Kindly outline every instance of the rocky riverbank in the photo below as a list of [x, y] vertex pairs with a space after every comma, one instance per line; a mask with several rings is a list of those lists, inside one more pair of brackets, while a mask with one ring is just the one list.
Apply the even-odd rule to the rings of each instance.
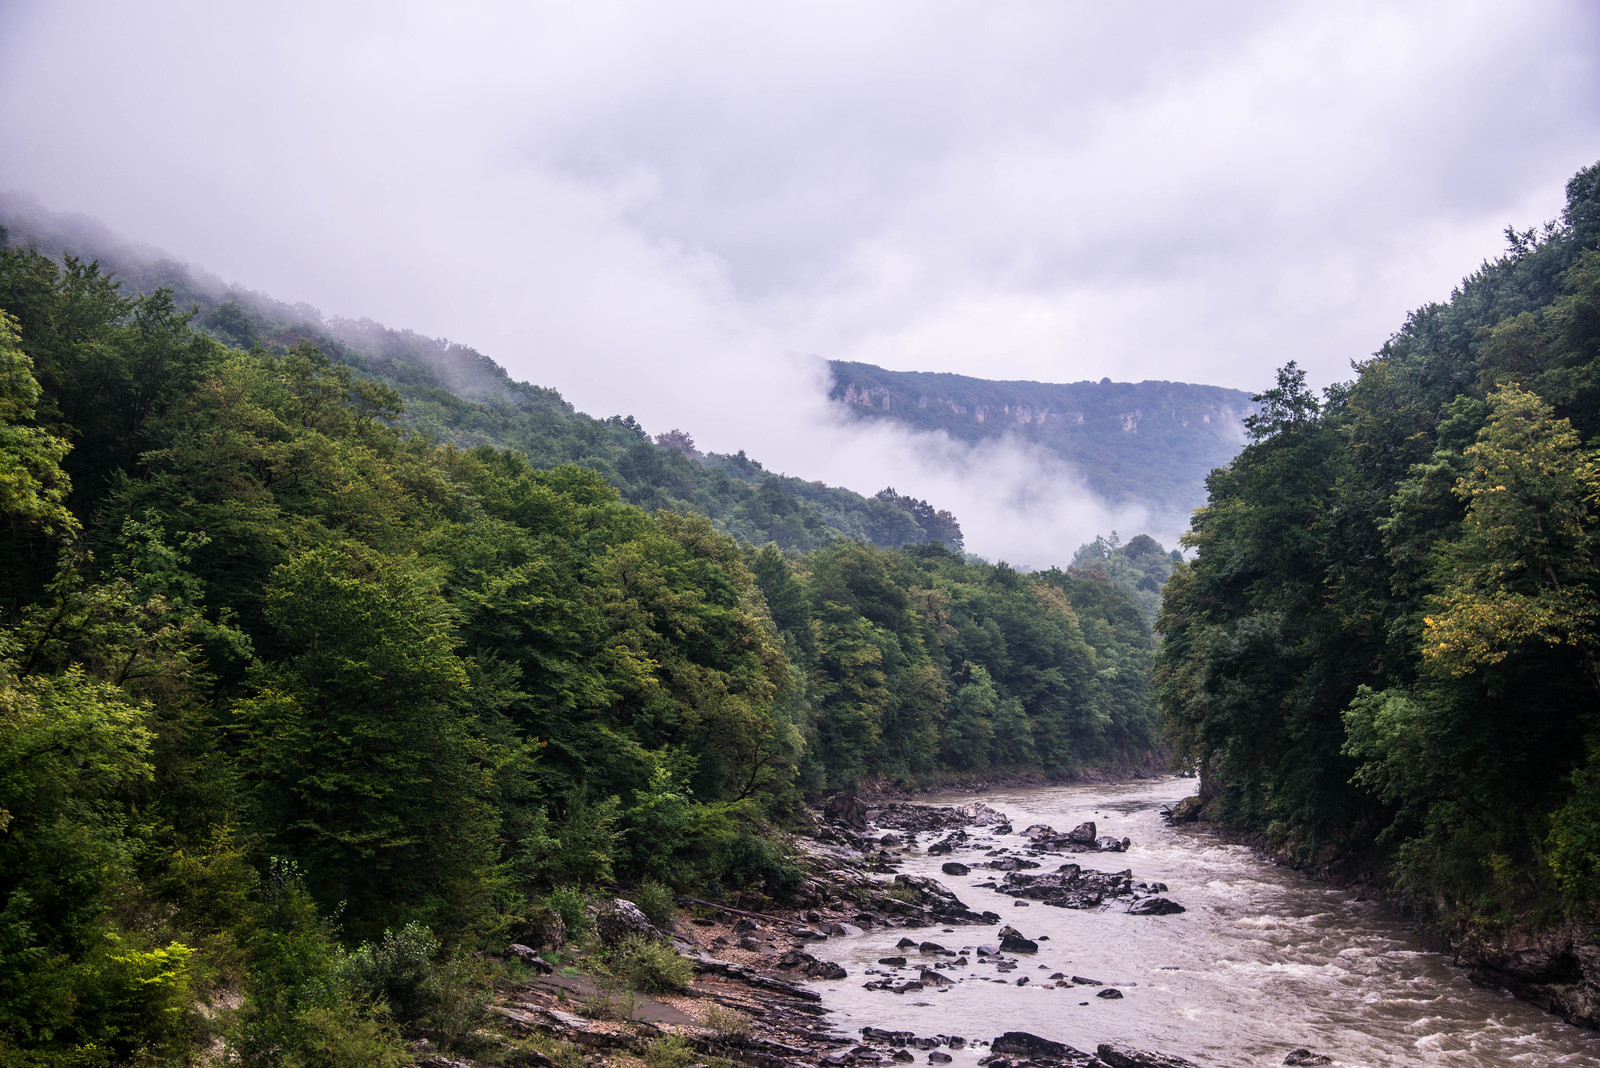
[[[672, 930], [657, 930], [632, 903], [619, 899], [599, 905], [594, 921], [602, 946], [631, 939], [670, 944], [693, 968], [694, 978], [685, 991], [650, 996], [617, 989], [576, 967], [552, 968], [539, 953], [560, 948], [560, 932], [543, 932], [544, 945], [511, 947], [533, 975], [499, 985], [491, 1012], [495, 1027], [479, 1034], [495, 1049], [494, 1062], [549, 1068], [598, 1068], [646, 1063], [653, 1068], [685, 1068], [692, 1064], [770, 1068], [952, 1062], [952, 1051], [983, 1050], [979, 1064], [1007, 1068], [1197, 1068], [1181, 1058], [1106, 1043], [1090, 1053], [1020, 1030], [996, 1036], [924, 1035], [869, 1026], [847, 1034], [830, 1025], [828, 1011], [808, 980], [845, 978], [843, 967], [810, 952], [830, 939], [847, 938], [871, 928], [903, 928], [902, 955], [886, 957], [860, 977], [867, 988], [897, 994], [952, 986], [976, 963], [994, 967], [994, 982], [1030, 983], [1030, 976], [1008, 977], [1039, 945], [993, 912], [973, 911], [938, 880], [899, 872], [897, 862], [909, 848], [953, 856], [947, 863], [965, 871], [982, 866], [1001, 874], [994, 888], [1018, 898], [1066, 908], [1119, 906], [1161, 914], [1183, 908], [1157, 895], [1166, 887], [1137, 880], [1130, 871], [1107, 874], [1070, 861], [1049, 872], [1030, 873], [1065, 855], [1124, 852], [1128, 841], [1099, 836], [1091, 822], [1062, 833], [1043, 824], [1023, 831], [1030, 847], [1002, 848], [992, 836], [1013, 832], [1006, 815], [980, 803], [957, 808], [894, 802], [874, 807], [851, 795], [832, 799], [794, 846], [808, 872], [790, 908], [778, 908], [753, 893], [725, 901], [681, 897], [681, 917]], [[934, 927], [949, 933], [960, 927], [997, 927], [970, 947], [953, 948], [916, 932]], [[1091, 978], [1056, 974], [1041, 982], [1116, 999], [1122, 993]], [[464, 1064], [418, 1050], [418, 1068], [460, 1068]]]

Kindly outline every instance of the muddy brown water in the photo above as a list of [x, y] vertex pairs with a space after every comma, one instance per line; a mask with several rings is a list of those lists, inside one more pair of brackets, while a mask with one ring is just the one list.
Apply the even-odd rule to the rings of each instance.
[[[936, 959], [894, 947], [907, 934], [958, 949], [996, 941], [994, 927], [883, 929], [821, 943], [811, 951], [846, 967], [848, 978], [815, 984], [840, 1031], [868, 1026], [988, 1040], [1007, 1030], [1025, 1030], [1090, 1051], [1106, 1040], [1181, 1055], [1203, 1066], [1279, 1065], [1295, 1047], [1307, 1047], [1345, 1065], [1600, 1066], [1600, 1033], [1581, 1029], [1501, 992], [1475, 986], [1445, 957], [1429, 950], [1382, 904], [1279, 867], [1197, 829], [1166, 827], [1158, 810], [1194, 791], [1194, 779], [1163, 779], [1111, 785], [1014, 789], [938, 798], [939, 805], [980, 800], [1008, 814], [1017, 830], [1042, 822], [1063, 831], [1092, 818], [1102, 834], [1133, 839], [1128, 852], [1042, 859], [1046, 873], [1065, 860], [1169, 885], [1167, 896], [1188, 910], [1173, 916], [1130, 916], [1123, 901], [1096, 912], [1060, 909], [1037, 902], [1018, 908], [1014, 899], [976, 885], [1004, 875], [974, 866], [969, 876], [944, 876], [940, 865], [952, 859], [971, 865], [985, 860], [982, 849], [930, 857], [917, 848], [905, 853], [902, 871], [939, 878], [972, 909], [993, 911], [1041, 946], [1036, 956], [1016, 955], [1017, 970], [1004, 972], [970, 954], [971, 966], [945, 970], [955, 986], [900, 994], [862, 989], [881, 957], [907, 954], [911, 965]], [[1100, 999], [1092, 986], [1045, 988], [1056, 971], [1098, 980], [1122, 990], [1121, 1000]], [[976, 1062], [987, 1049], [954, 1050], [955, 1068]], [[994, 839], [1019, 854], [1029, 843], [1014, 834]]]

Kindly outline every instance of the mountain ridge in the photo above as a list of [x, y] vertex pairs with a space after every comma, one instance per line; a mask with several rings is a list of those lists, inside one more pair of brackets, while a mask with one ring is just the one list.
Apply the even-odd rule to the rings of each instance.
[[1067, 383], [986, 379], [950, 372], [895, 371], [859, 362], [829, 361], [831, 376], [830, 400], [860, 420], [892, 420], [919, 431], [940, 431], [969, 444], [1010, 436], [1042, 447], [1080, 471], [1091, 490], [1112, 504], [1143, 506], [1155, 521], [1183, 520], [1205, 501], [1205, 476], [1228, 461], [1245, 445], [1244, 419], [1255, 410], [1251, 393], [1226, 387], [1158, 380], [1131, 383], [1102, 380]]

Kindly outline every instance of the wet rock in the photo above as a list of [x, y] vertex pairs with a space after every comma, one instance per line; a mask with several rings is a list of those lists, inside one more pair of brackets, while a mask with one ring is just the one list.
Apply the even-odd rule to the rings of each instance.
[[865, 830], [868, 826], [867, 815], [868, 809], [854, 794], [838, 794], [828, 800], [822, 812], [827, 819], [856, 830]]
[[1000, 948], [1003, 952], [1016, 953], [1036, 953], [1039, 949], [1036, 941], [1028, 939], [1013, 927], [1007, 926], [999, 931], [1000, 943]]
[[1463, 925], [1450, 935], [1452, 952], [1473, 981], [1488, 986], [1502, 988], [1573, 1023], [1590, 1028], [1600, 1027], [1600, 953], [1594, 951], [1600, 932], [1592, 922], [1570, 919], [1557, 924], [1544, 926], [1522, 925], [1498, 927]]
[[1134, 897], [1132, 872], [1108, 873], [1082, 868], [1076, 864], [1062, 864], [1056, 873], [1038, 875], [1016, 872], [1008, 873], [996, 890], [1013, 897], [1037, 900], [1053, 906], [1074, 909], [1097, 908], [1109, 898]]
[[907, 937], [902, 937], [896, 944], [897, 948], [905, 949], [910, 948], [918, 948], [919, 942]]
[[896, 1032], [870, 1026], [860, 1028], [864, 1039], [870, 1042], [878, 1042], [893, 1045], [903, 1045], [915, 1036], [912, 1032]]
[[1012, 871], [1028, 869], [1037, 869], [1042, 866], [1037, 862], [1015, 857], [1002, 857], [988, 862], [987, 867], [993, 870], [1004, 871]]
[[1076, 975], [1071, 975], [1070, 980], [1074, 985], [1103, 986], [1104, 984], [1100, 981], [1089, 978]]
[[817, 962], [818, 958], [799, 949], [791, 949], [776, 960], [776, 966], [781, 969], [786, 969], [806, 966]]
[[1024, 976], [1016, 980], [1016, 985], [1020, 987], [1029, 984], [1030, 980], [1029, 976]]
[[965, 1048], [967, 1041], [963, 1036], [949, 1036], [946, 1040], [946, 1044], [949, 1048], [958, 1050]]
[[1138, 915], [1172, 915], [1182, 913], [1186, 911], [1185, 907], [1170, 900], [1162, 897], [1154, 897], [1140, 901], [1133, 905], [1127, 910], [1129, 914]]
[[979, 945], [976, 950], [978, 954], [986, 956], [993, 956], [998, 955], [1000, 951], [998, 947], [993, 945]]
[[949, 952], [946, 948], [936, 942], [928, 941], [924, 941], [918, 945], [919, 952], [926, 954], [935, 953], [945, 953]]
[[853, 1064], [855, 1060], [853, 1053], [847, 1050], [836, 1050], [822, 1055], [819, 1059], [820, 1063], [831, 1068], [837, 1068]]
[[905, 844], [904, 840], [898, 835], [889, 833], [882, 836], [879, 840], [880, 844], [885, 847], [899, 847]]
[[1169, 824], [1177, 825], [1192, 822], [1199, 820], [1204, 806], [1202, 799], [1197, 796], [1190, 796], [1179, 801], [1168, 810], [1163, 811], [1163, 815]]
[[803, 970], [808, 977], [825, 980], [834, 980], [846, 978], [848, 973], [842, 966], [835, 962], [829, 961], [815, 961], [805, 966]]
[[928, 1054], [927, 1060], [929, 1064], [948, 1064], [952, 1063], [953, 1059], [949, 1054], [939, 1051], [933, 1051]]
[[879, 958], [877, 962], [878, 964], [897, 967], [904, 967], [907, 963], [907, 958], [903, 956], [888, 956], [890, 957]]
[[1314, 1053], [1308, 1049], [1302, 1047], [1294, 1050], [1288, 1054], [1282, 1063], [1286, 1066], [1293, 1066], [1293, 1068], [1302, 1068], [1302, 1066], [1324, 1066], [1334, 1064], [1333, 1059], [1328, 1056]]
[[594, 924], [596, 934], [605, 945], [614, 946], [629, 936], [636, 936], [651, 941], [663, 941], [667, 937], [651, 923], [633, 902], [621, 898], [614, 898], [595, 909]]
[[1097, 1047], [1096, 1056], [1110, 1068], [1199, 1068], [1194, 1063], [1180, 1057], [1161, 1053], [1102, 1043]]
[[924, 969], [921, 973], [921, 981], [930, 986], [949, 986], [953, 985], [953, 981], [947, 977], [935, 971]]
[[991, 1044], [991, 1052], [998, 1054], [1016, 1054], [1032, 1059], [1064, 1060], [1070, 1058], [1081, 1058], [1087, 1061], [1087, 1055], [1068, 1045], [1043, 1038], [1027, 1032], [1011, 1031], [998, 1036]]
[[964, 876], [969, 874], [970, 870], [969, 866], [958, 862], [950, 861], [943, 864], [940, 870], [945, 874], [955, 876]]
[[1069, 842], [1087, 845], [1095, 844], [1097, 837], [1097, 831], [1096, 824], [1092, 821], [1086, 821], [1067, 833], [1065, 837]]
[[1103, 852], [1119, 852], [1126, 851], [1131, 845], [1131, 840], [1127, 838], [1118, 839], [1110, 836], [1099, 836], [1095, 842], [1096, 848]]
[[1023, 830], [1020, 835], [1031, 840], [1054, 839], [1062, 836], [1052, 826], [1044, 824], [1034, 824]]
[[1122, 999], [1124, 996], [1120, 990], [1114, 987], [1106, 987], [1096, 993], [1096, 996], [1103, 999], [1111, 1000]]
[[891, 1056], [891, 1060], [898, 1063], [913, 1063], [916, 1057], [907, 1050], [897, 1050]]

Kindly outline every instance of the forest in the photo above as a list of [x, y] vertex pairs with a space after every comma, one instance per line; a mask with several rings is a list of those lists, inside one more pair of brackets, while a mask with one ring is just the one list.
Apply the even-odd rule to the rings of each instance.
[[1446, 302], [1424, 306], [1348, 381], [1316, 394], [1292, 361], [1260, 400], [1243, 454], [1208, 479], [1210, 497], [1185, 541], [1195, 556], [1171, 576], [1160, 615], [1159, 699], [1178, 754], [1199, 769], [1210, 814], [1260, 833], [1300, 864], [1383, 878], [1410, 913], [1443, 932], [1543, 925], [1594, 918], [1600, 883], [1600, 289], [1600, 164], [1572, 177], [1562, 217], [1538, 230], [1507, 229], [1508, 251], [1467, 278]]
[[[890, 548], [836, 527], [784, 542], [767, 519], [708, 518], [670, 486], [693, 443], [648, 441], [636, 427], [540, 409], [601, 460], [461, 440], [437, 427], [521, 410], [515, 390], [501, 407], [397, 380], [303, 338], [221, 337], [164, 289], [128, 294], [97, 264], [9, 243], [0, 248], [0, 852], [0, 1064], [42, 1067], [174, 1062], [219, 1043], [236, 1064], [394, 1064], [402, 1036], [466, 1034], [489, 967], [480, 956], [552, 912], [579, 929], [587, 894], [624, 885], [643, 903], [729, 884], [783, 901], [800, 876], [783, 838], [809, 800], [864, 783], [1145, 766], [1161, 746], [1150, 680], [1156, 645], [1137, 601], [1107, 577], [1067, 570], [1027, 574], [952, 552], [953, 518], [889, 491], [871, 503], [921, 532]], [[751, 496], [794, 501], [768, 479]], [[659, 466], [624, 472], [630, 455]]]
[[[959, 524], [949, 512], [889, 491], [866, 497], [849, 490], [769, 471], [742, 451], [732, 454], [701, 453], [690, 432], [675, 428], [650, 434], [627, 414], [598, 419], [577, 410], [555, 389], [514, 380], [501, 365], [469, 346], [361, 320], [327, 317], [310, 305], [292, 304], [241, 288], [151, 250], [130, 247], [90, 219], [52, 214], [33, 202], [0, 194], [0, 228], [9, 229], [9, 242], [61, 261], [67, 256], [94, 263], [121, 282], [123, 295], [151, 295], [165, 289], [178, 309], [193, 312], [190, 328], [238, 348], [262, 347], [279, 355], [306, 341], [330, 359], [394, 390], [403, 402], [396, 416], [398, 425], [468, 450], [482, 444], [518, 450], [540, 468], [572, 463], [600, 472], [627, 502], [651, 511], [662, 508], [707, 516], [715, 528], [742, 540], [804, 551], [841, 539], [862, 540], [887, 547], [938, 542], [959, 550], [963, 542]], [[560, 359], [537, 353], [538, 362], [557, 374]]]

